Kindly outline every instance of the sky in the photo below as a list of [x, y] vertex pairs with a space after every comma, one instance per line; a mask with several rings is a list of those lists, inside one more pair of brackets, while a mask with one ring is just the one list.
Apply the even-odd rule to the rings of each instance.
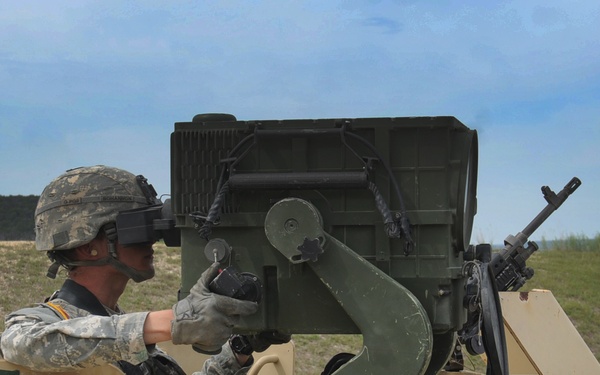
[[546, 185], [558, 193], [573, 176], [581, 178], [582, 186], [532, 235], [532, 240], [561, 238], [571, 235], [594, 237], [600, 232], [600, 151], [600, 1], [576, 1], [362, 1], [111, 1], [0, 1], [0, 123], [0, 195], [38, 195], [51, 180], [69, 168], [102, 163], [145, 175], [161, 195], [170, 193], [169, 138], [175, 122], [190, 121], [196, 113], [233, 113], [239, 120], [360, 117], [453, 116], [479, 133], [478, 207], [471, 242], [501, 243], [508, 234], [517, 235], [546, 204], [540, 189]]

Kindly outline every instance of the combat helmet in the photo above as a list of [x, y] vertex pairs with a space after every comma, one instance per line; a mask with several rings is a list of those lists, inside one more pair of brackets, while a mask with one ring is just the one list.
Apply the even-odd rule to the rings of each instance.
[[[36, 249], [42, 251], [47, 251], [50, 259], [54, 261], [48, 272], [48, 277], [55, 277], [59, 265], [69, 267], [90, 265], [111, 264], [136, 281], [141, 281], [149, 276], [132, 275], [123, 263], [117, 260], [115, 245], [117, 234], [115, 222], [119, 213], [150, 207], [161, 207], [162, 203], [156, 196], [156, 192], [143, 176], [137, 176], [125, 170], [101, 165], [88, 167], [82, 167], [69, 170], [52, 181], [44, 190], [39, 199], [35, 213]], [[101, 229], [105, 231], [111, 245], [111, 256], [99, 261], [76, 262], [71, 261], [60, 254], [62, 250], [74, 249], [91, 241], [97, 236]]]

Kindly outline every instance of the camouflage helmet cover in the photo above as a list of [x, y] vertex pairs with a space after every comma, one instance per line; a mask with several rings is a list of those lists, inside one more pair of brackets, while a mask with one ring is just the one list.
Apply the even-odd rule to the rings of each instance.
[[138, 180], [134, 174], [121, 169], [100, 165], [89, 167], [82, 167], [69, 170], [55, 179], [45, 188], [40, 197], [36, 208], [35, 217], [36, 247], [39, 251], [62, 250], [73, 249], [94, 239], [103, 225], [115, 221], [117, 214], [121, 211], [143, 207], [154, 204], [158, 201], [155, 197], [146, 196]]

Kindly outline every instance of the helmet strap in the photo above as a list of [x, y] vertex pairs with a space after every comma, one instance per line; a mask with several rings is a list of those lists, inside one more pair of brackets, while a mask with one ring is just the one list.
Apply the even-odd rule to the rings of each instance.
[[137, 283], [153, 278], [155, 273], [153, 269], [146, 271], [140, 271], [134, 268], [130, 267], [119, 261], [116, 248], [117, 232], [115, 223], [109, 223], [104, 226], [103, 229], [108, 240], [108, 244], [109, 256], [99, 260], [106, 260], [106, 263], [112, 265], [116, 269]]
[[63, 255], [61, 251], [50, 251], [48, 254], [49, 258], [54, 262], [49, 266], [47, 273], [48, 278], [55, 279], [58, 272], [60, 266], [62, 266], [68, 270], [71, 270], [76, 267], [85, 266], [101, 266], [109, 263], [107, 257], [100, 259], [92, 261], [74, 261], [70, 259]]
[[118, 260], [117, 256], [115, 243], [109, 241], [109, 253], [110, 255], [100, 260], [106, 260], [106, 263], [112, 265], [116, 269], [137, 283], [150, 279], [154, 276], [154, 270], [140, 271], [127, 265], [122, 262]]
[[53, 260], [52, 264], [49, 267], [47, 271], [47, 275], [46, 276], [52, 279], [55, 279], [59, 269], [61, 265], [57, 260]]

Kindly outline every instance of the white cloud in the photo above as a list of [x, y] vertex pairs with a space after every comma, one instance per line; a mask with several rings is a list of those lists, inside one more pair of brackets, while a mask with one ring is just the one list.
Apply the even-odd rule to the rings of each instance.
[[[37, 193], [50, 178], [75, 165], [105, 163], [145, 174], [162, 193], [168, 191], [168, 153], [168, 139], [174, 121], [187, 121], [200, 112], [231, 112], [241, 119], [453, 115], [480, 132], [480, 207], [477, 220], [479, 235], [497, 241], [518, 229], [515, 217], [526, 219], [540, 208], [539, 186], [546, 183], [558, 191], [574, 173], [581, 176], [584, 185], [556, 216], [572, 217], [568, 210], [578, 208], [579, 227], [591, 234], [596, 221], [590, 214], [599, 210], [593, 192], [600, 185], [598, 167], [600, 60], [600, 40], [595, 36], [600, 19], [600, 4], [592, 1], [571, 4], [555, 1], [480, 3], [426, 3], [415, 1], [337, 1], [281, 2], [272, 0], [252, 2], [232, 1], [207, 2], [27, 1], [0, 3], [0, 33], [11, 36], [0, 45], [0, 139], [3, 182], [0, 193]], [[14, 148], [27, 151], [27, 155], [16, 158]], [[567, 222], [565, 230], [576, 227]]]

